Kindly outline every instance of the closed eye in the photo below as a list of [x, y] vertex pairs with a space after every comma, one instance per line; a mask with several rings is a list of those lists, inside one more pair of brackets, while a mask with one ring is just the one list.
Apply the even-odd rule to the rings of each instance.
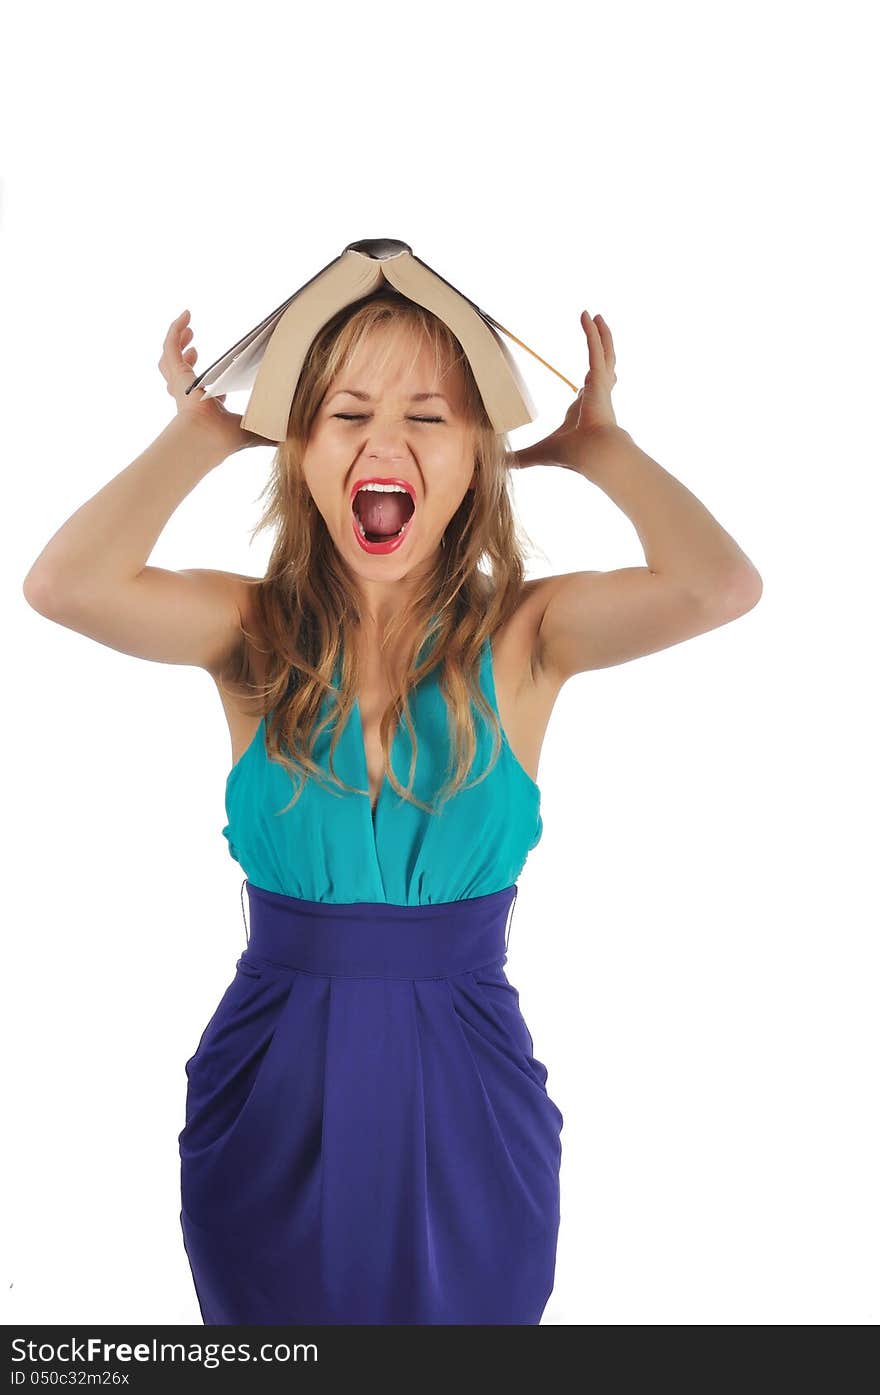
[[[409, 419], [414, 421], [428, 423], [443, 423], [445, 419], [438, 416], [433, 416], [429, 417], [410, 417]], [[333, 415], [338, 419], [347, 420], [354, 420], [365, 419], [367, 414], [351, 414], [337, 413]]]

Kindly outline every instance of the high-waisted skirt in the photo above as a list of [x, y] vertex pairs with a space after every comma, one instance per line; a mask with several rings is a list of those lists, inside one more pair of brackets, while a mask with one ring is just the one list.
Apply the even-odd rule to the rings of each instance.
[[537, 1324], [553, 1287], [560, 1211], [561, 1113], [546, 1090], [547, 1068], [533, 1055], [533, 1041], [505, 972], [507, 921], [518, 889], [440, 904], [320, 903], [270, 892], [248, 883], [251, 934], [233, 976], [187, 1064], [185, 1125], [180, 1134], [182, 1233], [202, 1318], [208, 1324]]

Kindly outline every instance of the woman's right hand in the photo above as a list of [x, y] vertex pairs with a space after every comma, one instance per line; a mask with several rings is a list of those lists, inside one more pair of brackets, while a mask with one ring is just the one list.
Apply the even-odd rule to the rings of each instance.
[[271, 444], [266, 438], [243, 429], [241, 416], [231, 412], [223, 405], [226, 393], [210, 398], [200, 386], [188, 394], [186, 390], [196, 377], [193, 366], [198, 355], [194, 346], [184, 347], [192, 337], [193, 332], [189, 325], [189, 311], [186, 310], [171, 323], [166, 334], [158, 366], [166, 382], [168, 392], [175, 399], [178, 415], [189, 418], [212, 433], [229, 455], [250, 446]]

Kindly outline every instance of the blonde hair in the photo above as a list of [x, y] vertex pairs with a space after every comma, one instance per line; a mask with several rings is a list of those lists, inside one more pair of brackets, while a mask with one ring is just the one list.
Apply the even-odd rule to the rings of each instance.
[[[333, 711], [317, 726], [322, 700], [329, 693], [337, 705], [329, 755], [330, 772], [337, 787], [364, 794], [337, 776], [332, 758], [358, 692], [355, 634], [361, 622], [361, 601], [307, 486], [301, 465], [312, 426], [327, 389], [374, 330], [390, 328], [413, 335], [413, 363], [425, 342], [433, 348], [437, 384], [459, 365], [464, 377], [465, 417], [473, 429], [475, 480], [448, 525], [435, 565], [404, 612], [393, 618], [380, 638], [381, 660], [394, 696], [379, 722], [386, 776], [397, 793], [429, 812], [435, 812], [411, 791], [417, 757], [417, 740], [408, 705], [409, 691], [438, 664], [439, 684], [451, 716], [451, 778], [440, 795], [445, 801], [464, 785], [476, 751], [476, 732], [470, 703], [475, 702], [493, 729], [492, 767], [502, 745], [499, 724], [477, 683], [482, 645], [513, 613], [524, 582], [524, 536], [514, 515], [508, 483], [510, 449], [506, 436], [493, 429], [460, 343], [445, 324], [425, 309], [386, 287], [338, 313], [315, 338], [306, 357], [291, 408], [287, 438], [278, 445], [263, 494], [269, 499], [250, 537], [274, 526], [276, 534], [265, 577], [255, 584], [250, 622], [224, 681], [266, 716], [266, 753], [303, 781], [286, 809], [296, 802], [308, 774], [320, 781], [326, 775], [311, 754], [320, 733], [334, 718]], [[407, 787], [400, 786], [388, 756], [401, 718], [410, 732], [413, 754]], [[391, 680], [387, 655], [405, 657], [403, 680]], [[255, 681], [253, 651], [265, 654], [264, 681]], [[417, 666], [418, 651], [430, 632], [433, 637], [429, 655]], [[400, 344], [400, 334], [386, 335], [385, 356]], [[489, 576], [478, 568], [484, 556], [489, 561]], [[341, 659], [338, 690], [331, 681]]]

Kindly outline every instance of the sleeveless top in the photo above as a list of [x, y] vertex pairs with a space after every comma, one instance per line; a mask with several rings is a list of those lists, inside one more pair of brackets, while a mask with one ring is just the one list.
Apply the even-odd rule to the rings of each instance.
[[[227, 822], [222, 831], [230, 853], [254, 886], [293, 897], [328, 903], [373, 902], [413, 905], [440, 903], [490, 894], [515, 884], [529, 853], [542, 837], [541, 791], [514, 754], [502, 729], [498, 759], [483, 780], [447, 799], [431, 814], [398, 795], [385, 775], [374, 812], [368, 793], [358, 794], [308, 778], [295, 804], [282, 813], [299, 785], [283, 766], [267, 757], [263, 717], [250, 744], [227, 775], [225, 795]], [[409, 692], [409, 708], [419, 750], [412, 790], [430, 806], [449, 777], [445, 766], [451, 754], [446, 703], [439, 686], [439, 666]], [[348, 783], [366, 791], [368, 777], [359, 706], [355, 701], [334, 753], [334, 770]], [[472, 702], [477, 750], [465, 781], [471, 785], [491, 762], [494, 736], [488, 721]], [[400, 721], [392, 743], [391, 762], [396, 778], [406, 788], [413, 745], [405, 724]], [[498, 716], [491, 643], [487, 637], [480, 656], [480, 689]], [[312, 758], [327, 772], [332, 723], [317, 738]], [[331, 700], [326, 694], [319, 714], [325, 719]], [[332, 683], [340, 681], [338, 663]]]

